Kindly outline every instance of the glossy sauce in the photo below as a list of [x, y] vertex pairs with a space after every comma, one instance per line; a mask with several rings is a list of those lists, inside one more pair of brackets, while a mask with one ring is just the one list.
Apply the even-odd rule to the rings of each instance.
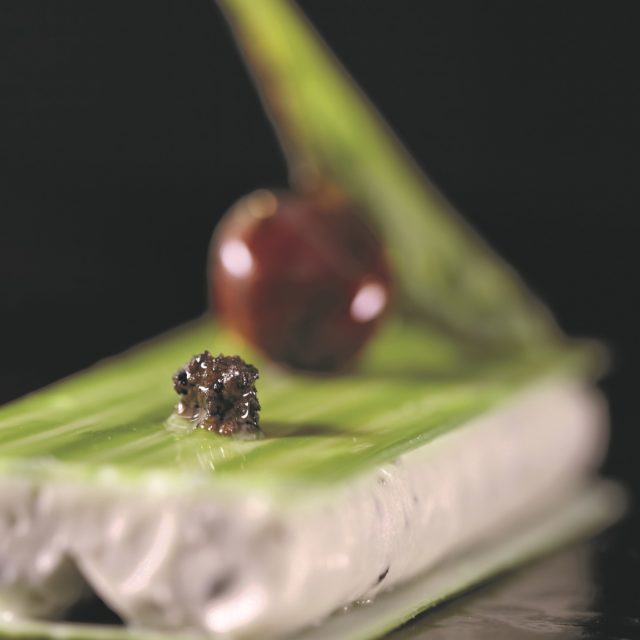
[[350, 363], [374, 333], [389, 304], [391, 283], [389, 266], [381, 243], [352, 206], [342, 203], [324, 201], [307, 196], [259, 191], [239, 201], [226, 216], [213, 238], [209, 273], [215, 310], [226, 324], [275, 361], [303, 370], [334, 371]]

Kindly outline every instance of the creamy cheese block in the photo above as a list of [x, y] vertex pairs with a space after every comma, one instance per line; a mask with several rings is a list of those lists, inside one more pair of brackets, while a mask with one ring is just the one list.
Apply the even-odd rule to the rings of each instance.
[[127, 621], [146, 627], [179, 630], [196, 630], [242, 637], [277, 636], [319, 621], [341, 606], [359, 600], [365, 600], [429, 568], [484, 537], [497, 534], [565, 497], [599, 462], [607, 432], [602, 398], [576, 383], [555, 380], [520, 394], [500, 407], [437, 439], [360, 475], [336, 491], [315, 491], [284, 505], [257, 490], [246, 495], [229, 490], [194, 489], [185, 496], [159, 475], [132, 489], [115, 484], [100, 488], [79, 483], [40, 485], [19, 479], [5, 482], [0, 497], [0, 573], [2, 616], [54, 616], [81, 596], [88, 584]]
[[464, 356], [406, 325], [389, 325], [357, 372], [341, 377], [302, 377], [273, 369], [260, 361], [263, 440], [238, 441], [195, 429], [187, 422], [169, 418], [176, 399], [171, 390], [171, 373], [194, 353], [208, 347], [212, 352], [240, 353], [243, 348], [201, 321], [0, 410], [0, 625], [26, 619], [57, 620], [73, 604], [94, 591], [127, 623], [140, 628], [235, 638], [282, 637], [317, 624], [347, 605], [371, 600], [419, 575], [423, 575], [481, 545], [527, 527], [556, 505], [560, 508], [592, 480], [607, 444], [606, 404], [575, 362], [575, 354], [541, 353], [498, 361], [467, 363]]

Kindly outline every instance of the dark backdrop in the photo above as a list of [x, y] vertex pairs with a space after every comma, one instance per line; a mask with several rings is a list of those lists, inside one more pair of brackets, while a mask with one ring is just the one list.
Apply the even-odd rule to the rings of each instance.
[[[0, 400], [11, 399], [201, 313], [205, 298], [204, 255], [214, 223], [235, 198], [259, 186], [283, 186], [286, 174], [278, 148], [218, 11], [208, 0], [173, 1], [1, 0], [0, 5]], [[635, 2], [513, 1], [303, 0], [302, 6], [432, 177], [480, 231], [504, 254], [551, 305], [565, 328], [573, 334], [602, 337], [614, 353], [613, 373], [603, 382], [612, 402], [614, 437], [609, 469], [634, 483], [638, 477], [637, 337], [639, 196], [638, 167], [640, 88], [637, 69], [640, 47], [632, 12]]]

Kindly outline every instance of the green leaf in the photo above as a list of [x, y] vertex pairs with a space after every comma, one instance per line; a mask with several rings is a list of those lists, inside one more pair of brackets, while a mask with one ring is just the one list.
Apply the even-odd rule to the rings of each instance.
[[[187, 482], [221, 481], [272, 488], [276, 493], [291, 496], [291, 488], [339, 482], [432, 439], [500, 403], [529, 382], [543, 376], [565, 373], [583, 376], [592, 355], [581, 349], [543, 349], [513, 357], [469, 360], [467, 354], [454, 343], [399, 320], [388, 323], [359, 368], [342, 376], [303, 376], [275, 368], [234, 338], [217, 330], [208, 317], [0, 409], [0, 472], [19, 471], [44, 479], [66, 475], [83, 478], [96, 476], [106, 467], [128, 482], [146, 470], [169, 475]], [[177, 430], [166, 424], [177, 398], [171, 387], [171, 374], [191, 356], [208, 348], [211, 352], [240, 353], [260, 368], [259, 392], [266, 440], [237, 441], [202, 431]]]
[[[373, 224], [380, 229], [391, 254], [400, 291], [400, 304], [405, 313], [416, 316], [471, 343], [497, 348], [557, 340], [560, 334], [547, 310], [525, 287], [513, 270], [492, 252], [482, 240], [466, 226], [429, 181], [419, 171], [413, 161], [293, 4], [287, 0], [218, 0], [225, 11], [287, 155], [294, 184], [302, 188], [314, 188], [325, 182], [338, 186], [361, 205]], [[415, 91], [428, 91], [428, 87], [417, 87]]]

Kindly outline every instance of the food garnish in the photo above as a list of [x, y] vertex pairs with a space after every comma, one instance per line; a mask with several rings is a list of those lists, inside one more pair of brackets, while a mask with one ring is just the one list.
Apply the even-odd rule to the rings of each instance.
[[181, 398], [175, 410], [179, 416], [190, 419], [200, 428], [227, 436], [236, 434], [255, 435], [260, 433], [259, 422], [260, 405], [257, 398], [255, 383], [259, 376], [257, 368], [244, 362], [239, 356], [225, 356], [221, 354], [215, 357], [206, 351], [195, 356], [173, 376], [174, 388]]
[[333, 372], [349, 364], [373, 335], [388, 307], [391, 293], [390, 271], [381, 242], [363, 220], [354, 205], [336, 196], [272, 192], [262, 190], [245, 197], [232, 207], [219, 226], [212, 243], [209, 274], [216, 314], [222, 321], [273, 360], [297, 369]]

